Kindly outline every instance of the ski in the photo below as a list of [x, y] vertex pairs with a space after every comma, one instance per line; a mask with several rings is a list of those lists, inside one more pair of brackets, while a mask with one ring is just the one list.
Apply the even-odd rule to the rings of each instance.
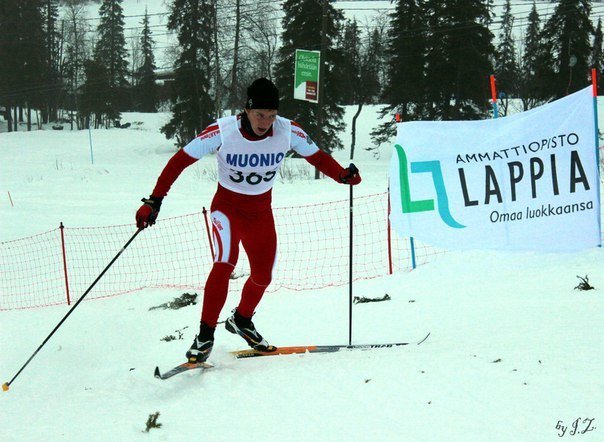
[[382, 344], [339, 345], [326, 345], [304, 346], [297, 346], [277, 347], [275, 351], [269, 352], [264, 352], [252, 349], [241, 350], [230, 352], [234, 357], [238, 359], [267, 356], [310, 353], [331, 353], [343, 350], [365, 350], [385, 348], [390, 348], [400, 346], [404, 346], [412, 344], [419, 345], [426, 341], [430, 335], [430, 332], [427, 335], [417, 342], [405, 342]]
[[176, 366], [170, 370], [164, 373], [160, 373], [159, 367], [156, 367], [155, 371], [154, 376], [159, 379], [164, 380], [181, 373], [191, 370], [198, 369], [205, 370], [213, 367], [214, 366], [206, 362], [200, 363], [192, 363], [186, 362]]

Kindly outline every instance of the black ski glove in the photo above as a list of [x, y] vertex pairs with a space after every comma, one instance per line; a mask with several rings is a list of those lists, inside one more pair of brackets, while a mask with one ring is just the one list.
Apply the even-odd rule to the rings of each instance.
[[345, 184], [356, 185], [361, 182], [361, 177], [358, 169], [352, 162], [348, 168], [343, 169], [339, 174], [339, 178], [340, 182]]

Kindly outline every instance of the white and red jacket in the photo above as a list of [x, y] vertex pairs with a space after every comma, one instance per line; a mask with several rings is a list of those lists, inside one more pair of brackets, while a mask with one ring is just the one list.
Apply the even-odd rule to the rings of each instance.
[[241, 195], [261, 195], [271, 191], [279, 170], [287, 153], [292, 149], [326, 175], [337, 181], [343, 169], [331, 156], [320, 150], [300, 126], [294, 122], [279, 116], [264, 136], [258, 137], [245, 131], [241, 126], [241, 116], [233, 116], [220, 119], [215, 123], [207, 127], [203, 132], [175, 154], [169, 161], [160, 175], [152, 194], [156, 197], [165, 197], [171, 186], [184, 169], [206, 155], [217, 154], [219, 186]]

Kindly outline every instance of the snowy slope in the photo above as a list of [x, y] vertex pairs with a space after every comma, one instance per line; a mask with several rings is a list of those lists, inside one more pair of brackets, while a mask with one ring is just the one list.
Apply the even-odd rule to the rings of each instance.
[[[157, 440], [177, 441], [193, 437], [204, 440], [320, 441], [557, 440], [562, 431], [555, 426], [569, 426], [578, 419], [595, 418], [582, 440], [604, 440], [604, 402], [602, 381], [604, 252], [598, 249], [572, 254], [451, 252], [411, 272], [355, 283], [355, 296], [381, 297], [388, 292], [392, 301], [354, 305], [353, 343], [380, 343], [418, 339], [430, 330], [432, 336], [420, 346], [322, 355], [299, 355], [237, 361], [227, 352], [246, 347], [241, 339], [220, 329], [211, 359], [217, 367], [204, 373], [188, 373], [164, 382], [152, 377], [156, 364], [164, 370], [181, 361], [199, 323], [199, 305], [177, 310], [148, 310], [182, 294], [175, 290], [145, 290], [108, 299], [83, 302], [0, 398], [0, 441]], [[125, 121], [143, 121], [136, 129], [93, 130], [94, 165], [91, 161], [87, 132], [43, 132], [0, 134], [0, 241], [13, 239], [54, 228], [62, 221], [72, 226], [106, 225], [132, 222], [140, 197], [147, 195], [174, 148], [156, 131], [165, 115], [126, 114]], [[305, 292], [280, 290], [266, 296], [254, 320], [259, 329], [275, 345], [348, 343], [348, 289], [344, 287]], [[0, 382], [9, 381], [69, 309], [65, 306], [0, 313]], [[210, 199], [216, 186], [201, 171], [214, 165], [210, 157], [187, 169], [169, 194], [160, 216], [172, 216], [196, 211]], [[321, 179], [276, 183], [274, 191], [274, 207], [347, 198], [347, 189]], [[365, 178], [354, 194], [365, 195], [385, 190], [389, 147], [383, 146], [380, 160], [361, 148], [355, 161]], [[359, 146], [370, 144], [366, 129], [376, 125], [375, 107], [363, 110]], [[587, 275], [597, 290], [586, 292], [575, 290], [579, 276]], [[157, 411], [162, 427], [143, 433], [148, 416]], [[237, 296], [230, 296], [221, 319], [238, 303]], [[343, 164], [349, 160], [347, 151], [335, 154]], [[163, 337], [182, 334], [182, 339], [165, 342]], [[7, 192], [11, 192], [14, 208], [8, 203]], [[581, 419], [578, 430], [589, 428]], [[343, 134], [347, 146], [351, 136]]]
[[[226, 352], [243, 346], [239, 339], [221, 330], [212, 359], [218, 367], [201, 375], [193, 372], [162, 383], [151, 376], [155, 363], [164, 368], [181, 359], [199, 314], [196, 306], [177, 311], [147, 310], [168, 300], [177, 293], [147, 290], [137, 295], [84, 303], [2, 398], [1, 440], [36, 440], [43, 433], [46, 440], [134, 440], [147, 436], [141, 433], [148, 415], [159, 411], [162, 428], [150, 431], [158, 440], [179, 440], [199, 432], [208, 440], [554, 440], [558, 420], [569, 423], [579, 417], [599, 418], [602, 414], [602, 293], [573, 292], [574, 273], [590, 273], [593, 282], [601, 281], [602, 254], [599, 250], [571, 256], [505, 256], [485, 253], [451, 254], [412, 273], [358, 284], [357, 293], [392, 295], [390, 303], [357, 305], [354, 314], [354, 342], [378, 343], [417, 337], [429, 329], [433, 334], [421, 347], [321, 355], [286, 356], [255, 360], [233, 361]], [[341, 290], [324, 290], [311, 294], [277, 293], [266, 298], [255, 322], [274, 344], [347, 342], [346, 294]], [[2, 342], [2, 372], [6, 377], [15, 371], [66, 310], [64, 308], [2, 313], [3, 335], [13, 337]], [[186, 339], [166, 343], [159, 339], [187, 326]], [[597, 427], [589, 440], [599, 440]], [[237, 304], [232, 297], [227, 308]]]

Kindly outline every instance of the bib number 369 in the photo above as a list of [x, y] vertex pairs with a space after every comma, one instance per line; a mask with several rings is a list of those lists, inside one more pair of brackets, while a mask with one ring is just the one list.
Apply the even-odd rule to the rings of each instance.
[[229, 178], [236, 183], [240, 183], [244, 181], [251, 185], [256, 185], [262, 182], [267, 182], [272, 180], [276, 174], [276, 171], [270, 171], [262, 175], [255, 172], [252, 172], [246, 175], [245, 175], [240, 171], [234, 171], [234, 176], [229, 174]]

